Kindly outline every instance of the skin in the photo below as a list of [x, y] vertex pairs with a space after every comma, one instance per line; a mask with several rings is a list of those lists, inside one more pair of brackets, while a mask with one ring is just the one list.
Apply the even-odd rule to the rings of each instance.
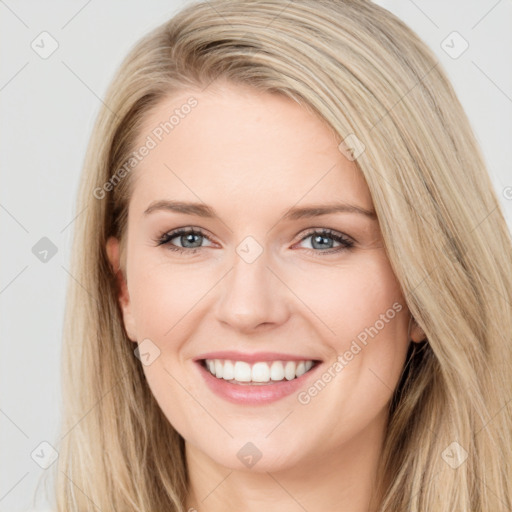
[[[201, 91], [184, 91], [166, 99], [148, 115], [137, 146], [142, 145], [150, 132], [193, 95], [199, 103], [133, 170], [137, 177], [129, 205], [125, 279], [120, 272], [120, 300], [126, 332], [134, 344], [148, 338], [160, 349], [160, 356], [143, 368], [150, 388], [166, 417], [185, 440], [191, 486], [186, 506], [200, 512], [337, 510], [359, 512], [375, 509], [371, 496], [387, 418], [387, 407], [401, 373], [410, 341], [421, 341], [424, 335], [415, 323], [408, 334], [410, 315], [386, 255], [377, 219], [351, 212], [330, 213], [321, 217], [284, 221], [282, 217], [291, 207], [342, 202], [373, 210], [370, 192], [355, 163], [338, 150], [339, 140], [324, 122], [290, 99], [274, 94], [257, 92], [245, 86], [223, 83]], [[306, 406], [298, 402], [295, 393], [265, 406], [239, 406], [214, 395], [199, 377], [193, 358], [212, 350], [269, 351], [306, 355], [322, 360], [326, 371], [348, 349], [357, 335], [376, 322], [396, 302], [403, 307]], [[161, 210], [143, 215], [150, 202], [161, 199], [201, 202], [214, 207], [219, 219]], [[177, 236], [171, 242], [188, 250], [203, 241], [199, 251], [180, 254], [154, 242], [164, 233], [182, 227], [201, 228], [208, 237], [190, 242]], [[324, 255], [341, 245], [328, 236], [324, 246], [314, 245], [314, 236], [305, 237], [316, 229], [328, 228], [352, 238], [354, 247]], [[246, 236], [252, 236], [264, 251], [253, 263], [246, 263], [235, 250]], [[236, 455], [249, 440], [263, 455], [252, 468], [245, 467]], [[119, 270], [119, 241], [110, 237], [106, 248], [114, 271]]]

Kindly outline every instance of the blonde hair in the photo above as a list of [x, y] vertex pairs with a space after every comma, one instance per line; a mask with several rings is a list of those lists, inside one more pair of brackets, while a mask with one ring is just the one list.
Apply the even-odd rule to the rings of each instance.
[[171, 426], [152, 395], [124, 327], [117, 297], [117, 282], [104, 249], [111, 234], [125, 241], [127, 210], [136, 170], [128, 173], [101, 199], [97, 193], [129, 159], [144, 120], [164, 97], [179, 91], [202, 89], [224, 80], [287, 96], [320, 116], [341, 140], [349, 137], [364, 144], [364, 150], [355, 160], [370, 189], [389, 259], [411, 313], [428, 338], [426, 343], [412, 347], [391, 404], [381, 463], [380, 512], [497, 511], [512, 507], [512, 415], [509, 401], [512, 388], [512, 245], [509, 231], [468, 120], [435, 55], [402, 21], [384, 9], [365, 0], [213, 0], [191, 4], [141, 40], [126, 58], [106, 94], [89, 146], [79, 190], [65, 322], [62, 375], [63, 405], [62, 434], [55, 478], [59, 512], [105, 510], [184, 511], [188, 483], [182, 438]]

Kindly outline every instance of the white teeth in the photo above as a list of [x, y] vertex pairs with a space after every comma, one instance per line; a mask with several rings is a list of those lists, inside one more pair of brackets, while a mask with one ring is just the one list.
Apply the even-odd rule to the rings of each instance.
[[271, 366], [270, 369], [270, 377], [272, 381], [279, 381], [283, 380], [285, 375], [284, 372], [283, 364], [279, 361], [274, 361]]
[[245, 383], [251, 382], [258, 383], [268, 383], [271, 381], [276, 381], [291, 380], [299, 377], [311, 369], [314, 364], [312, 360], [302, 361], [285, 361], [257, 362], [252, 365], [246, 362], [242, 361], [221, 360], [217, 359], [211, 360], [205, 360], [206, 366], [210, 373], [220, 379]]
[[270, 378], [270, 369], [267, 363], [263, 362], [258, 362], [253, 365], [252, 370], [252, 382], [269, 382]]
[[221, 361], [219, 360], [215, 360], [215, 374], [217, 378], [222, 378], [223, 370], [223, 365]]
[[[251, 382], [251, 367], [248, 363], [240, 361], [236, 361], [234, 367], [234, 379], [240, 382]], [[215, 360], [217, 365], [217, 361], [221, 362], [218, 360]]]
[[284, 370], [285, 377], [287, 380], [291, 380], [295, 378], [296, 374], [296, 363], [293, 361], [287, 361]]
[[234, 366], [232, 362], [230, 361], [226, 361], [224, 362], [223, 373], [223, 379], [227, 380], [231, 380], [234, 379]]
[[306, 370], [305, 369], [305, 364], [304, 362], [300, 362], [297, 366], [296, 372], [296, 376], [298, 377], [304, 374]]

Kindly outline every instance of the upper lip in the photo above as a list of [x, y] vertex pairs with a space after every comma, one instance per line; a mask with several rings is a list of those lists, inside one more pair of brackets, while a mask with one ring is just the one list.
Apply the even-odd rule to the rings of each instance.
[[200, 361], [206, 359], [214, 359], [227, 360], [244, 361], [248, 363], [252, 363], [268, 361], [314, 361], [320, 361], [319, 359], [314, 357], [272, 352], [261, 352], [249, 354], [236, 351], [218, 351], [206, 353], [194, 358], [194, 361]]

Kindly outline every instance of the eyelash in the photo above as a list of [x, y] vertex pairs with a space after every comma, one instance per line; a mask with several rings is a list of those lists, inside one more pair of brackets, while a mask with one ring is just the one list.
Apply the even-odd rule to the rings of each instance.
[[[331, 238], [342, 245], [339, 247], [327, 250], [304, 249], [309, 253], [318, 256], [320, 252], [322, 255], [339, 253], [345, 250], [349, 250], [353, 248], [354, 242], [340, 233], [337, 232], [330, 229], [322, 228], [324, 229], [315, 229], [308, 232], [299, 242], [301, 242], [313, 235], [319, 235]], [[173, 231], [162, 233], [154, 242], [159, 246], [167, 245], [167, 249], [181, 253], [185, 253], [193, 254], [205, 247], [188, 248], [171, 245], [169, 241], [181, 235], [186, 235], [190, 234], [199, 235], [211, 241], [205, 233], [199, 229], [187, 228], [180, 228]]]

